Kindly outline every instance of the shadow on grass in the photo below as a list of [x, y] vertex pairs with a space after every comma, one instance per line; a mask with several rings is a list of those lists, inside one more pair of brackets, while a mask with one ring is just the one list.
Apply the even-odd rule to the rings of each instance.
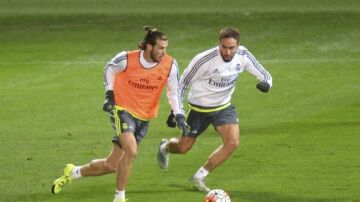
[[[60, 193], [55, 195], [49, 192], [31, 193], [24, 195], [18, 195], [8, 201], [100, 201], [111, 201], [113, 196], [113, 189], [108, 186], [100, 186], [89, 185], [91, 186], [86, 186], [69, 191], [64, 190], [64, 193]], [[229, 193], [233, 202], [245, 201], [256, 202], [336, 202], [340, 201], [344, 202], [349, 201], [355, 201], [349, 198], [347, 199], [341, 198], [323, 198], [307, 197], [292, 195], [286, 195], [278, 193], [266, 192], [255, 192], [232, 190], [228, 190]], [[196, 198], [202, 199], [205, 194], [196, 190], [188, 184], [170, 184], [168, 185], [174, 189], [154, 190], [149, 187], [142, 189], [137, 189], [129, 191], [129, 195], [143, 195], [145, 198], [153, 196], [156, 192], [156, 196], [164, 196], [165, 201], [169, 201], [169, 198], [165, 196], [170, 193], [175, 201], [179, 201], [176, 195], [182, 196], [181, 195], [185, 194], [196, 201]]]
[[286, 195], [282, 195], [277, 193], [265, 192], [253, 192], [233, 191], [229, 190], [229, 193], [233, 202], [243, 201], [262, 202], [330, 202], [349, 201], [353, 201], [351, 200], [347, 200], [339, 198], [322, 198], [306, 197], [296, 196]]
[[65, 187], [63, 191], [57, 194], [51, 194], [51, 187], [44, 187], [43, 192], [34, 192], [25, 194], [17, 195], [9, 199], [9, 201], [67, 201], [98, 201], [102, 198], [104, 199], [100, 201], [111, 201], [114, 193], [114, 188], [111, 184], [107, 184], [99, 183], [98, 185], [90, 184], [88, 185], [82, 184], [74, 186], [69, 185]]

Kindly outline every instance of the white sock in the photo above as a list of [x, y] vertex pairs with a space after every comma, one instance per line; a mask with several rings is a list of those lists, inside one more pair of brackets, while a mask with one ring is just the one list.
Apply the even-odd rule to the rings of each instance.
[[125, 190], [119, 191], [121, 190], [116, 190], [115, 195], [115, 199], [125, 199]]
[[81, 178], [82, 176], [80, 171], [81, 167], [79, 166], [77, 166], [73, 169], [72, 174], [72, 178], [75, 179]]
[[200, 169], [195, 173], [194, 178], [202, 179], [206, 177], [209, 173], [210, 172], [205, 169], [206, 168], [200, 167], [202, 168], [198, 168]]

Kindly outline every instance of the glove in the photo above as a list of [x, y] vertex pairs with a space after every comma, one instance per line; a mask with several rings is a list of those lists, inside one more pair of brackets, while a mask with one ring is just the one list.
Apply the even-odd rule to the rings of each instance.
[[103, 107], [102, 107], [105, 112], [111, 112], [111, 110], [113, 110], [115, 103], [114, 92], [112, 91], [106, 91], [105, 98], [105, 100], [103, 104]]
[[171, 111], [166, 122], [167, 126], [171, 128], [175, 128], [176, 127], [176, 123], [175, 116], [173, 112], [173, 110], [171, 110]]
[[176, 123], [178, 127], [182, 130], [182, 135], [184, 135], [189, 133], [189, 129], [187, 124], [186, 124], [184, 115], [182, 114], [177, 114], [175, 117]]
[[264, 93], [268, 92], [270, 88], [270, 84], [269, 84], [265, 82], [259, 82], [256, 86], [257, 89]]

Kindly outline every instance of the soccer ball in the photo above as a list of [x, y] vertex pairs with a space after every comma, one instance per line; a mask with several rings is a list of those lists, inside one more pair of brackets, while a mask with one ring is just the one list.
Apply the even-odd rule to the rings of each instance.
[[231, 200], [229, 194], [223, 190], [219, 189], [215, 189], [210, 191], [209, 191], [206, 196], [204, 202], [231, 202]]

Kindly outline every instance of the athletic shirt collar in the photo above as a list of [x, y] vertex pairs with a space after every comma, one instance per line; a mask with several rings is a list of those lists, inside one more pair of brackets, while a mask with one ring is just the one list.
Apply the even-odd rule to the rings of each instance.
[[156, 63], [151, 63], [145, 60], [144, 55], [143, 57], [144, 52], [142, 49], [140, 52], [140, 62], [143, 67], [147, 69], [149, 69], [157, 65], [159, 63], [154, 62]]

